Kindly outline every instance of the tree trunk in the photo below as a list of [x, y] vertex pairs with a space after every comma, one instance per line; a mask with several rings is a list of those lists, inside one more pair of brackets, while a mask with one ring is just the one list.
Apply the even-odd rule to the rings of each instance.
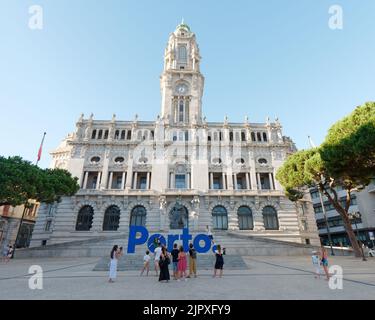
[[352, 226], [351, 222], [349, 218], [348, 212], [339, 205], [338, 206], [333, 203], [332, 203], [341, 216], [343, 220], [346, 231], [356, 257], [362, 257], [362, 252]]
[[[335, 208], [336, 210], [340, 215], [343, 221], [345, 229], [352, 247], [355, 255], [355, 257], [362, 257], [362, 252], [357, 239], [353, 230], [351, 222], [349, 218], [348, 211], [349, 206], [346, 205], [345, 208], [342, 207], [338, 200], [336, 191], [332, 188], [331, 189], [334, 195], [334, 198], [330, 195], [328, 191], [322, 186], [321, 187], [330, 202]], [[350, 198], [350, 193], [349, 196]]]

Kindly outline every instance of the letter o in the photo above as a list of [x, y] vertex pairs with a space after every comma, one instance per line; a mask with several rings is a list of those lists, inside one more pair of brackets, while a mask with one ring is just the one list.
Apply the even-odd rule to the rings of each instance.
[[[193, 245], [197, 252], [200, 253], [204, 253], [208, 252], [211, 246], [211, 240], [207, 235], [203, 234], [198, 234], [195, 238], [193, 242]], [[204, 247], [201, 247], [200, 245], [200, 241], [204, 241], [205, 244]]]
[[162, 245], [166, 246], [167, 243], [165, 237], [160, 234], [152, 234], [148, 240], [147, 245], [150, 251], [153, 252], [155, 248], [153, 246], [155, 238], [159, 238], [160, 241]]

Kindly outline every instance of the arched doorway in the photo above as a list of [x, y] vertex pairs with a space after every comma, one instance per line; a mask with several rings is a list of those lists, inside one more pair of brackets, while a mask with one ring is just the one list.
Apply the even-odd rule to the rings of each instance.
[[176, 203], [169, 213], [170, 225], [170, 229], [179, 229], [188, 228], [188, 211], [185, 206], [184, 206], [180, 204]]
[[120, 217], [120, 210], [117, 206], [113, 205], [106, 209], [104, 216], [103, 227], [103, 231], [117, 231], [119, 227]]
[[92, 227], [94, 211], [92, 207], [88, 205], [85, 205], [80, 209], [77, 217], [76, 226], [76, 231], [90, 231], [91, 227]]

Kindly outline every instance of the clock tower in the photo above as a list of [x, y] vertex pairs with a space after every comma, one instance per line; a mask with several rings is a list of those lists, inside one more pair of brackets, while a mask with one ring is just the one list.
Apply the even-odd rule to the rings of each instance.
[[199, 48], [196, 42], [195, 34], [191, 31], [189, 26], [182, 21], [170, 36], [164, 55], [164, 69], [160, 78], [162, 102], [161, 111], [161, 115], [165, 122], [171, 126], [184, 126], [199, 125], [202, 121], [202, 99], [204, 84], [204, 78], [200, 71], [200, 61]]

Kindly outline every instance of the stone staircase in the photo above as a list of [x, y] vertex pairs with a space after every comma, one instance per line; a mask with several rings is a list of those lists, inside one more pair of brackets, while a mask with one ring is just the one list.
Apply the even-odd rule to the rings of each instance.
[[[313, 246], [277, 240], [273, 240], [246, 235], [232, 231], [222, 231], [220, 232], [215, 232], [214, 237], [215, 243], [220, 245], [226, 249], [226, 254], [232, 256], [294, 256], [310, 254]], [[128, 234], [124, 233], [110, 236], [97, 237], [86, 240], [75, 241], [17, 250], [15, 256], [18, 259], [24, 258], [51, 257], [108, 257], [111, 249], [116, 244], [123, 247], [126, 254], [128, 241]], [[135, 256], [134, 260], [134, 264], [142, 263], [142, 257], [147, 249], [147, 245], [141, 245], [136, 247], [136, 253], [133, 255], [126, 255], [130, 264], [133, 260], [128, 257]], [[200, 254], [200, 256], [213, 256], [211, 251], [205, 254]], [[193, 233], [193, 239], [197, 235]]]
[[[124, 255], [118, 262], [118, 271], [141, 270], [143, 263], [143, 256], [137, 255]], [[237, 255], [224, 256], [225, 268], [233, 270], [244, 270], [248, 269], [248, 267], [241, 256]], [[197, 257], [197, 270], [212, 270], [215, 263], [215, 256], [212, 254], [199, 254]], [[110, 257], [103, 257], [96, 265], [92, 271], [108, 271], [109, 267]], [[150, 275], [155, 273], [154, 269], [153, 260], [151, 260], [150, 265]], [[169, 265], [170, 272], [172, 272], [172, 265]]]

